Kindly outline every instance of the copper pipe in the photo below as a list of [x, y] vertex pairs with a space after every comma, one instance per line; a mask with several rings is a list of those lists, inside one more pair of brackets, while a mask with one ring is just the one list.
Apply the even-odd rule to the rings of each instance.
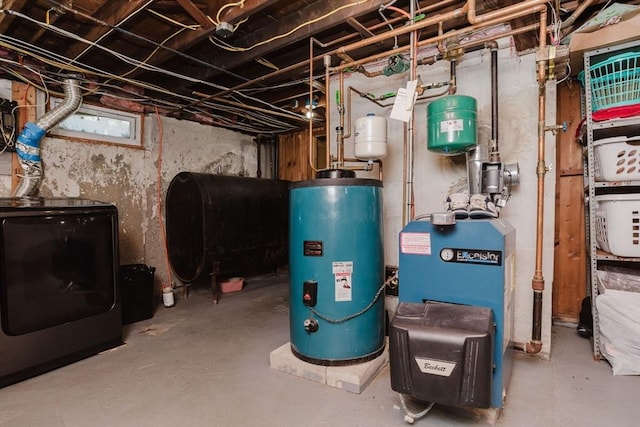
[[[539, 29], [540, 23], [534, 23], [532, 24], [491, 36], [471, 41], [460, 45], [464, 50], [481, 44], [494, 43], [496, 38], [500, 38], [512, 36]], [[363, 58], [346, 65], [351, 66], [357, 64], [371, 62], [398, 53], [404, 53], [409, 49], [409, 45], [407, 45], [384, 53], [378, 54]], [[464, 29], [451, 32], [442, 37], [438, 36], [418, 42], [418, 47], [423, 47], [430, 44], [433, 44], [434, 40], [441, 40], [456, 35], [468, 33], [471, 29], [468, 27]], [[418, 61], [418, 65], [432, 65], [439, 60], [443, 58], [439, 55], [422, 58]], [[486, 22], [481, 27], [473, 28], [474, 30], [487, 26]], [[491, 21], [488, 25], [493, 25], [495, 22]], [[380, 105], [385, 107], [389, 105]]]
[[[413, 24], [398, 28], [394, 30], [347, 45], [339, 48], [336, 53], [340, 52], [344, 53], [365, 47], [392, 37], [414, 32], [432, 25], [451, 20], [462, 16], [466, 14], [469, 20], [468, 9], [473, 6], [473, 16], [474, 24], [487, 23], [490, 21], [497, 21], [496, 23], [509, 20], [519, 16], [533, 13], [539, 10], [538, 7], [545, 4], [547, 0], [528, 0], [491, 12], [478, 16], [475, 15], [475, 0], [468, 0], [467, 4], [461, 8], [439, 15], [432, 16]], [[447, 33], [447, 38], [451, 35]]]
[[416, 31], [441, 22], [451, 20], [463, 16], [465, 12], [464, 8], [458, 8], [454, 10], [440, 15], [436, 15], [413, 24], [408, 25], [359, 41], [339, 48], [336, 53], [339, 52], [344, 53], [362, 48], [378, 42], [380, 42], [392, 37], [402, 35]]
[[[458, 0], [443, 0], [433, 4], [431, 4], [419, 9], [416, 13], [419, 14], [428, 12], [436, 9], [441, 8], [457, 1]], [[360, 35], [356, 33], [352, 33], [326, 43], [323, 43], [317, 40], [315, 41], [318, 45], [324, 48], [330, 47]], [[399, 17], [391, 18], [384, 22], [367, 27], [367, 31], [372, 32], [380, 28], [405, 20], [405, 18]]]
[[476, 15], [476, 0], [468, 0], [465, 6], [467, 9], [467, 19], [469, 23], [476, 24], [497, 18], [500, 18], [505, 21], [511, 20], [512, 18], [505, 15], [522, 11], [527, 11], [532, 14], [534, 7], [547, 4], [548, 0], [533, 0], [523, 1], [501, 9], [480, 15]]
[[577, 9], [575, 9], [571, 16], [566, 20], [561, 23], [561, 25], [560, 29], [565, 29], [573, 24], [575, 21], [586, 9], [588, 7], [593, 3], [593, 0], [585, 0], [579, 5]]
[[352, 101], [351, 92], [355, 92], [362, 98], [366, 99], [383, 108], [390, 106], [390, 105], [381, 104], [375, 99], [368, 97], [367, 95], [351, 86], [348, 86], [346, 90], [347, 94], [346, 109], [347, 118], [343, 134], [344, 139], [350, 138], [351, 134], [352, 108]]
[[325, 132], [326, 158], [325, 167], [330, 169], [331, 165], [331, 153], [330, 146], [331, 148], [330, 140], [330, 113], [331, 109], [330, 84], [330, 75], [329, 70], [331, 63], [331, 57], [327, 55], [324, 56], [325, 76]]
[[[491, 20], [469, 26], [459, 30], [450, 31], [445, 35], [432, 37], [418, 42], [418, 47], [421, 47], [434, 44], [449, 37], [466, 34], [484, 28], [503, 23], [506, 18], [496, 18]], [[406, 46], [357, 60], [350, 63], [343, 63], [338, 68], [342, 67], [347, 68], [355, 68], [361, 64], [370, 62], [387, 57], [392, 54], [406, 52], [411, 46]], [[488, 40], [492, 40], [509, 35], [519, 34], [521, 29], [517, 29], [498, 34], [491, 37], [465, 44], [462, 47], [483, 43]], [[525, 10], [509, 15], [506, 19], [513, 19], [539, 12], [547, 7], [544, 6], [538, 6], [531, 10]], [[533, 24], [525, 27], [527, 31], [538, 28], [539, 24]]]
[[[545, 285], [542, 268], [543, 268], [544, 197], [544, 180], [547, 170], [545, 163], [545, 129], [546, 77], [547, 60], [541, 60], [537, 62], [538, 98], [538, 159], [536, 171], [537, 175], [536, 235], [535, 258], [535, 269], [532, 281], [533, 296], [532, 333], [531, 341], [526, 344], [525, 348], [527, 353], [534, 354], [539, 352], [542, 348], [541, 334], [543, 293]], [[546, 8], [540, 12], [539, 49], [543, 50], [546, 46], [547, 26], [547, 14]]]
[[[459, 17], [467, 13], [467, 8], [465, 4], [465, 7], [456, 9], [447, 13], [434, 16], [404, 27], [354, 43], [343, 48], [337, 49], [327, 53], [327, 55], [335, 55], [340, 49], [344, 52], [373, 44], [394, 36], [421, 29], [431, 25], [436, 24]], [[219, 98], [257, 83], [265, 81], [290, 72], [309, 64], [309, 61], [303, 61], [246, 82], [212, 95], [207, 96], [197, 102], [202, 102], [210, 99]], [[507, 16], [500, 16], [491, 22], [483, 19], [484, 25], [467, 28], [463, 31], [458, 31], [447, 34], [447, 37], [481, 28], [517, 17], [535, 13], [539, 11], [537, 8], [521, 11], [522, 7], [518, 7], [519, 13], [509, 16], [513, 8], [521, 4], [510, 6], [495, 12], [504, 12]], [[422, 12], [426, 11], [429, 7], [435, 8], [452, 2], [446, 0], [419, 10]], [[543, 0], [524, 1], [528, 8], [533, 4], [545, 3]], [[393, 52], [401, 52], [406, 49], [396, 49], [386, 53], [386, 57]], [[324, 46], [322, 43], [312, 38], [315, 43]], [[362, 60], [357, 63], [367, 62]], [[346, 66], [354, 66], [354, 64], [350, 64]], [[419, 43], [420, 46], [426, 43]]]
[[351, 92], [354, 91], [362, 96], [361, 92], [350, 86], [347, 89], [347, 102], [346, 106], [347, 116], [346, 125], [343, 134], [344, 139], [351, 137], [351, 125], [352, 113], [351, 96]]
[[[233, 106], [242, 107], [240, 108], [256, 111], [288, 118], [297, 120], [307, 122], [307, 118], [298, 116], [293, 113], [289, 114], [276, 111], [246, 104], [233, 101], [225, 98], [223, 98], [216, 100], [219, 102], [228, 104]], [[194, 90], [193, 94], [197, 96], [201, 96], [205, 97], [208, 95]]]
[[[437, 43], [437, 49], [440, 54], [444, 54], [446, 50], [443, 43], [443, 39], [439, 39], [441, 40]], [[444, 34], [443, 27], [443, 22], [440, 22], [438, 25], [438, 36], [442, 36]]]
[[364, 66], [360, 65], [355, 71], [356, 71], [364, 75], [369, 78], [376, 77], [383, 75], [385, 73], [381, 70], [373, 72], [370, 72], [365, 69]]
[[341, 70], [339, 74], [339, 91], [337, 97], [338, 108], [339, 118], [339, 125], [336, 130], [337, 138], [337, 167], [339, 168], [343, 167], [344, 163], [344, 133], [345, 111], [343, 98], [344, 96], [344, 72]]
[[[243, 83], [215, 94], [208, 96], [202, 100], [197, 101], [202, 102], [207, 100], [224, 96], [257, 83], [265, 81], [308, 65], [310, 61], [304, 61], [297, 63], [265, 75]], [[422, 13], [455, 2], [451, 0], [443, 0], [443, 1], [425, 7], [419, 10]], [[311, 37], [312, 41], [322, 47], [327, 47], [337, 43], [337, 40], [325, 44]], [[367, 45], [379, 42], [380, 41], [380, 36], [376, 36], [376, 40], [366, 44]], [[330, 56], [337, 54], [338, 49], [336, 49], [326, 54]], [[378, 25], [379, 27], [386, 26], [386, 22]], [[389, 38], [394, 36], [392, 33]], [[382, 40], [383, 40], [388, 37], [383, 37]], [[391, 22], [395, 22], [392, 18]], [[370, 27], [375, 28], [376, 26]]]
[[[379, 180], [382, 181], [383, 179], [383, 163], [381, 159], [376, 159], [371, 161], [376, 164], [377, 162], [379, 171], [378, 176], [379, 174]], [[345, 158], [344, 161], [347, 162], [352, 162], [361, 163], [365, 162], [367, 163], [370, 161], [364, 161], [360, 159], [356, 158]]]
[[[318, 171], [317, 170], [313, 161], [313, 117], [312, 110], [313, 88], [313, 69], [314, 71], [313, 62], [313, 42], [310, 38], [310, 50], [309, 54], [310, 56], [309, 65], [310, 63], [309, 72], [309, 90], [308, 97], [309, 101], [308, 116], [308, 139], [309, 137], [308, 146], [308, 161], [309, 165], [314, 172]], [[316, 153], [316, 160], [317, 158], [317, 151]]]

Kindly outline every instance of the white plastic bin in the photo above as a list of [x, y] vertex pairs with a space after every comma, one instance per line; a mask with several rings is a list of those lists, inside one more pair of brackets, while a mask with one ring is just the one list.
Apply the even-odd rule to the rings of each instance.
[[594, 176], [597, 181], [627, 181], [640, 180], [640, 136], [626, 137], [628, 136], [618, 136], [594, 141]]
[[640, 257], [640, 194], [608, 194], [596, 196], [596, 241], [599, 248], [614, 255], [626, 257]]

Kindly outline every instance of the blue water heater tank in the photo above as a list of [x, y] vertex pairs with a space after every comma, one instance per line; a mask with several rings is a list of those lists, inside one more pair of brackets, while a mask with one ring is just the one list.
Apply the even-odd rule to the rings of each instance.
[[290, 188], [290, 326], [292, 353], [307, 362], [328, 366], [354, 364], [370, 360], [381, 354], [384, 348], [384, 283], [382, 184], [379, 180], [353, 178], [324, 178], [293, 183]]

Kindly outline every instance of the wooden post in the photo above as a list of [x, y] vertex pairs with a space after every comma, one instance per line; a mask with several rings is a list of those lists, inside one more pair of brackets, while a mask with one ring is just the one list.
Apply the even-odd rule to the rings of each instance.
[[587, 295], [586, 260], [583, 166], [583, 148], [575, 139], [575, 133], [581, 122], [581, 101], [579, 84], [574, 83], [571, 87], [563, 83], [558, 86], [557, 123], [566, 122], [568, 126], [566, 132], [557, 132], [556, 161], [556, 210], [555, 233], [554, 274], [552, 300], [552, 316], [555, 321], [578, 322], [582, 299]]
[[[12, 99], [18, 103], [16, 130], [18, 136], [25, 124], [30, 121], [35, 123], [36, 119], [36, 88], [33, 86], [25, 84], [26, 83], [12, 82]], [[19, 182], [19, 177], [22, 173], [22, 169], [19, 162], [18, 157], [16, 153], [12, 153], [12, 191], [15, 190]]]

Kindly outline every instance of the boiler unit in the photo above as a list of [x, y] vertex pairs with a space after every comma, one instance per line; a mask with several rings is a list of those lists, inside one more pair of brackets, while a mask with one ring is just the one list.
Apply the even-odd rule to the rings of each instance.
[[355, 178], [341, 170], [332, 170], [318, 179], [293, 183], [290, 190], [290, 327], [292, 352], [300, 359], [312, 363], [328, 366], [352, 364], [374, 359], [383, 352], [385, 331], [383, 238], [382, 207], [382, 181]]
[[447, 225], [436, 225], [430, 220], [411, 221], [401, 232], [399, 238], [399, 307], [390, 327], [390, 355], [391, 383], [394, 390], [419, 399], [448, 405], [484, 408], [501, 408], [511, 368], [511, 351], [513, 336], [513, 292], [515, 281], [515, 229], [505, 221], [497, 219], [474, 219], [460, 221]]

